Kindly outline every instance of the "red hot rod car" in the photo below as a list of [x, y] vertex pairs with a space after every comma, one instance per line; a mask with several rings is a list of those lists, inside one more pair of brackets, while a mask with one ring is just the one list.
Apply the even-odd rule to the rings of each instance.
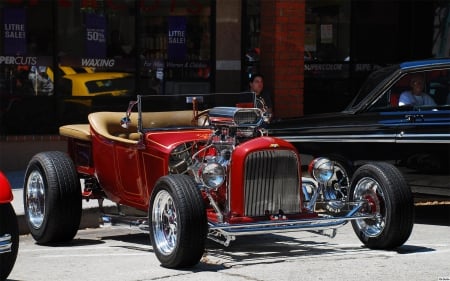
[[155, 254], [163, 266], [171, 268], [193, 266], [201, 260], [207, 238], [227, 246], [238, 236], [304, 230], [323, 232], [329, 229], [331, 237], [341, 225], [351, 222], [357, 236], [368, 248], [389, 249], [400, 246], [409, 238], [413, 225], [413, 203], [410, 189], [396, 168], [386, 163], [369, 163], [359, 168], [348, 185], [338, 182], [332, 161], [325, 158], [314, 159], [308, 166], [313, 178], [302, 178], [301, 164], [298, 150], [286, 141], [268, 136], [265, 129], [265, 113], [255, 107], [215, 107], [202, 111], [197, 111], [199, 98], [186, 98], [194, 101], [192, 110], [165, 112], [148, 112], [143, 109], [148, 97], [137, 96], [137, 100], [130, 102], [127, 112], [95, 112], [88, 116], [89, 124], [65, 125], [60, 128], [60, 134], [68, 138], [68, 154], [56, 151], [42, 152], [32, 158], [27, 168], [24, 184], [25, 215], [32, 235], [39, 245], [71, 240], [79, 228], [82, 200], [98, 199], [100, 206], [105, 198], [117, 203], [118, 211], [102, 215], [108, 220], [117, 221], [129, 220], [143, 230], [149, 232]]

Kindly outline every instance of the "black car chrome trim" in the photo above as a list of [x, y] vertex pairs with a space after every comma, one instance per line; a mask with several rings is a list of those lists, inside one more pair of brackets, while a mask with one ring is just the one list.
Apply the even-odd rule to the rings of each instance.
[[395, 143], [396, 134], [391, 134], [387, 135], [381, 137], [380, 135], [349, 135], [327, 136], [309, 136], [305, 137], [299, 136], [276, 136], [290, 142], [374, 142]]

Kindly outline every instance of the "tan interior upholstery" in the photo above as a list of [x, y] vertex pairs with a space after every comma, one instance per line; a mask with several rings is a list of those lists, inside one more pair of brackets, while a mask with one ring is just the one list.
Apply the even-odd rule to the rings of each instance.
[[[108, 139], [134, 144], [138, 142], [140, 136], [137, 130], [137, 121], [138, 113], [132, 113], [130, 117], [130, 123], [127, 129], [123, 128], [120, 124], [120, 120], [124, 117], [124, 112], [96, 112], [90, 114], [88, 117], [90, 123], [94, 131]], [[190, 109], [185, 111], [159, 112], [146, 112], [142, 113], [142, 122], [144, 128], [182, 127], [183, 126], [192, 126], [192, 121], [193, 113]]]
[[65, 125], [60, 127], [59, 130], [60, 135], [72, 138], [81, 139], [81, 140], [90, 141], [91, 137], [89, 124], [74, 124], [72, 125]]
[[[130, 117], [131, 122], [127, 129], [122, 127], [120, 124], [120, 120], [125, 116], [125, 112], [95, 112], [88, 115], [89, 124], [66, 125], [61, 127], [60, 128], [60, 134], [64, 136], [86, 140], [90, 140], [91, 137], [89, 123], [92, 129], [100, 135], [108, 139], [132, 144], [136, 144], [140, 140], [140, 135], [137, 130], [137, 120], [138, 114], [133, 112]], [[144, 128], [153, 128], [176, 127], [192, 126], [192, 122], [193, 114], [192, 110], [187, 110], [183, 111], [159, 112], [146, 112], [142, 113], [142, 122]], [[203, 125], [205, 116], [198, 121], [198, 125]]]

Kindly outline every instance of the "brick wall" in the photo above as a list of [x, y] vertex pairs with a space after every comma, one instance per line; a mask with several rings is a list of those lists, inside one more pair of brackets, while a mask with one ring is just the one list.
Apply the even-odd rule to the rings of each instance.
[[265, 77], [265, 84], [272, 93], [274, 106], [274, 113], [275, 117], [294, 117], [303, 115], [304, 71], [304, 41], [305, 19], [305, 2], [297, 0], [276, 0], [272, 1], [261, 1], [261, 71]]

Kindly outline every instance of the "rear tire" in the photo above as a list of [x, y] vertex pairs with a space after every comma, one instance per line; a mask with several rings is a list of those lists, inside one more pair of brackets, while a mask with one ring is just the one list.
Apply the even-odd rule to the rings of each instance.
[[40, 153], [34, 156], [31, 160], [26, 170], [24, 188], [24, 207], [26, 220], [32, 236], [39, 244], [66, 242], [72, 240], [78, 230], [80, 223], [82, 210], [81, 193], [80, 183], [75, 166], [72, 161], [65, 153], [56, 151]]
[[366, 200], [367, 204], [363, 208], [362, 214], [375, 214], [378, 216], [374, 219], [363, 219], [352, 221], [352, 225], [355, 232], [358, 237], [368, 248], [375, 249], [392, 249], [403, 245], [407, 240], [411, 234], [414, 222], [414, 205], [412, 193], [401, 173], [396, 167], [387, 163], [377, 162], [363, 165], [355, 172], [352, 181], [350, 195], [350, 201]]
[[205, 209], [203, 199], [192, 178], [186, 175], [175, 174], [161, 177], [157, 183], [150, 199], [149, 216], [150, 238], [155, 253], [162, 266], [169, 268], [175, 268], [190, 267], [196, 265], [200, 260], [204, 252], [207, 229], [207, 222]]
[[19, 234], [17, 218], [14, 210], [11, 204], [9, 203], [7, 204], [0, 204], [0, 237], [2, 237], [6, 234], [9, 234], [12, 243], [11, 247], [11, 251], [6, 253], [0, 254], [0, 280], [4, 280], [8, 277], [14, 266], [17, 256], [19, 245]]

